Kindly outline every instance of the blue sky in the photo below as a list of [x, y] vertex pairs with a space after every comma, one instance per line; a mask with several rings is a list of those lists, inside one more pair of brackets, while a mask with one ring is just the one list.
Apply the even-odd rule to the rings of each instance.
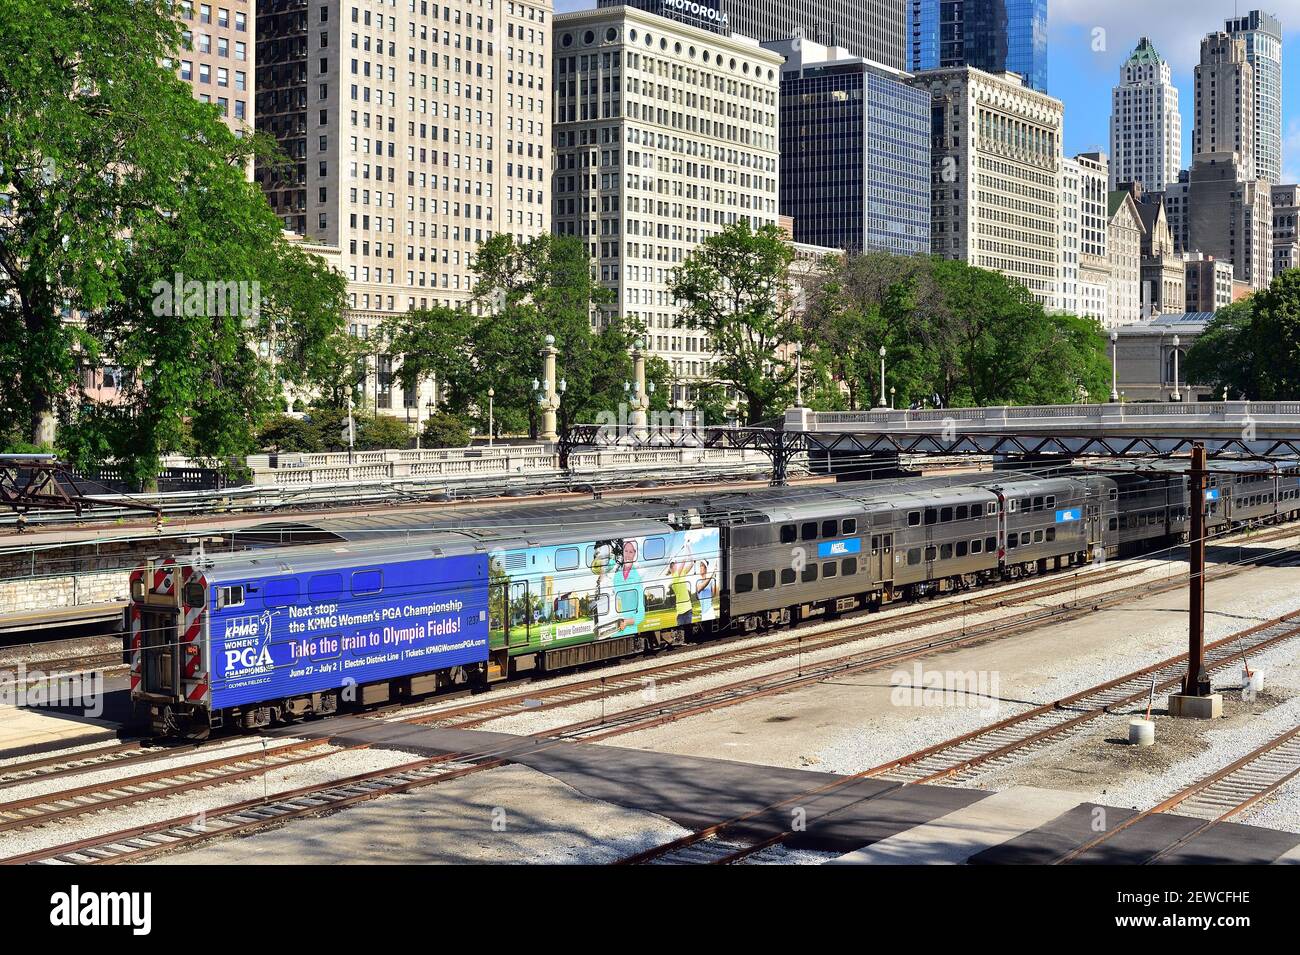
[[[1184, 133], [1183, 165], [1189, 165], [1193, 107], [1192, 70], [1199, 56], [1199, 39], [1209, 31], [1222, 28], [1225, 18], [1257, 8], [1277, 15], [1284, 27], [1283, 73], [1284, 181], [1300, 181], [1300, 96], [1292, 57], [1300, 55], [1300, 0], [1267, 0], [1260, 4], [1227, 0], [1049, 0], [1049, 92], [1065, 102], [1065, 150], [1068, 155], [1098, 149], [1109, 151], [1109, 114], [1111, 89], [1118, 80], [1120, 65], [1143, 34], [1151, 38], [1158, 51], [1170, 62], [1179, 91]], [[595, 0], [554, 0], [556, 12], [595, 7]]]

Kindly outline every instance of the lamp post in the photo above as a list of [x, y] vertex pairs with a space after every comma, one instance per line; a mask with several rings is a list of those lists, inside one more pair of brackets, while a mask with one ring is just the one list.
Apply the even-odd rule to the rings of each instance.
[[557, 413], [560, 402], [560, 393], [566, 390], [566, 384], [561, 382], [557, 392], [556, 383], [556, 357], [559, 351], [554, 347], [555, 337], [549, 334], [545, 338], [545, 344], [539, 353], [543, 360], [543, 378], [540, 383], [534, 378], [534, 389], [538, 394], [538, 404], [543, 416], [540, 438], [544, 441], [553, 442], [558, 439], [557, 426]]
[[802, 367], [801, 363], [802, 355], [802, 343], [798, 342], [794, 343], [796, 363], [796, 385], [797, 391], [796, 406], [802, 408], [803, 404], [802, 373]]
[[1175, 402], [1181, 402], [1181, 394], [1179, 388], [1179, 357], [1180, 337], [1176, 335], [1172, 338], [1173, 350], [1173, 389], [1172, 400]]
[[624, 382], [624, 390], [629, 399], [628, 422], [633, 433], [638, 437], [642, 436], [648, 425], [648, 413], [652, 389], [648, 389], [646, 381], [646, 359], [643, 341], [639, 339], [634, 342], [631, 354], [633, 361], [633, 382]]
[[879, 350], [880, 362], [880, 396], [879, 405], [882, 409], [886, 407], [885, 388], [885, 366], [886, 348], [882, 345]]
[[489, 421], [488, 444], [490, 448], [493, 445], [494, 431], [494, 388], [490, 387], [488, 390], [489, 406]]
[[1117, 350], [1118, 332], [1113, 329], [1110, 336], [1112, 351], [1112, 387], [1110, 397], [1111, 403], [1116, 403], [1119, 399], [1117, 384]]
[[895, 389], [892, 385], [889, 390], [890, 397], [889, 406], [892, 411], [895, 406]]

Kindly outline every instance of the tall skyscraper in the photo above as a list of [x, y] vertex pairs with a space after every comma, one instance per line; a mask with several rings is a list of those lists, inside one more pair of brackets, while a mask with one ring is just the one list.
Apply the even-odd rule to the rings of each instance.
[[988, 73], [1013, 72], [1020, 74], [1028, 87], [1046, 92], [1048, 78], [1047, 59], [1047, 0], [910, 0], [910, 63], [913, 71], [971, 65]]
[[555, 17], [552, 86], [555, 116], [553, 182], [554, 232], [583, 238], [596, 264], [598, 281], [616, 296], [599, 321], [616, 314], [644, 327], [648, 350], [665, 358], [682, 383], [674, 399], [688, 399], [691, 383], [709, 379], [715, 358], [712, 344], [702, 332], [675, 326], [680, 313], [669, 291], [672, 273], [702, 241], [744, 218], [756, 227], [777, 224], [779, 179], [778, 106], [782, 57], [749, 38], [686, 25], [624, 5], [564, 14]]
[[1200, 62], [1195, 69], [1196, 115], [1193, 164], [1190, 170], [1186, 205], [1188, 248], [1233, 264], [1235, 279], [1257, 289], [1265, 287], [1272, 278], [1272, 205], [1270, 184], [1257, 176], [1255, 158], [1254, 77], [1243, 40], [1218, 31], [1202, 39]]
[[1059, 307], [1062, 267], [1062, 239], [1060, 227], [1063, 104], [1059, 100], [1026, 87], [1016, 75], [993, 75], [968, 66], [920, 72], [912, 82], [932, 97], [932, 253], [1000, 272], [1023, 285], [1046, 309]]
[[263, 168], [257, 173], [270, 203], [287, 228], [340, 249], [355, 323], [364, 330], [396, 311], [467, 302], [473, 289], [472, 263], [478, 242], [500, 231], [525, 237], [548, 231], [550, 187], [548, 75], [551, 45], [551, 0], [449, 0], [440, 4], [367, 0], [269, 0], [260, 7], [258, 38], [258, 128], [276, 138], [293, 163], [289, 170]]
[[1244, 179], [1255, 179], [1254, 117], [1254, 82], [1253, 69], [1246, 56], [1244, 41], [1222, 32], [1208, 34], [1201, 42], [1200, 61], [1194, 70], [1195, 84], [1195, 119], [1193, 141], [1193, 160], [1203, 155], [1235, 153]]
[[722, 33], [734, 33], [766, 43], [801, 36], [823, 45], [843, 47], [855, 56], [861, 56], [900, 70], [908, 68], [907, 0], [598, 0], [598, 7], [629, 6], [689, 25]]
[[1113, 191], [1122, 182], [1138, 182], [1148, 192], [1160, 192], [1177, 179], [1182, 165], [1182, 138], [1178, 88], [1172, 84], [1170, 66], [1158, 53], [1148, 38], [1143, 37], [1121, 69], [1121, 81], [1113, 89], [1110, 140], [1110, 187]]
[[1282, 32], [1278, 18], [1255, 10], [1244, 16], [1226, 20], [1225, 30], [1228, 34], [1244, 41], [1246, 56], [1253, 69], [1253, 134], [1256, 177], [1272, 184], [1280, 183], [1282, 170]]
[[780, 107], [781, 213], [793, 218], [793, 237], [798, 242], [856, 252], [883, 250], [901, 254], [926, 253], [930, 250], [931, 104], [929, 93], [907, 84], [908, 74], [802, 39], [763, 44], [787, 57], [782, 71]]
[[192, 0], [179, 0], [175, 8], [190, 48], [179, 53], [176, 62], [180, 78], [190, 83], [196, 97], [203, 102], [215, 104], [228, 125], [237, 132], [254, 127], [255, 16], [253, 0], [225, 0], [197, 3]]

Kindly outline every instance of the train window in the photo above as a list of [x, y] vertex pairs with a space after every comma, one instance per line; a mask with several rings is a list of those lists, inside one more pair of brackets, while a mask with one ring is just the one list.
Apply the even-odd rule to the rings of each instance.
[[915, 566], [921, 563], [921, 548], [910, 548], [907, 553], [907, 564], [910, 566]]
[[1108, 489], [1108, 500], [1112, 501], [1116, 501], [1118, 497], [1118, 489], [1113, 487]]
[[818, 565], [815, 563], [809, 563], [802, 569], [801, 579], [803, 583], [808, 583], [815, 582], [817, 578], [817, 573]]
[[753, 574], [748, 573], [738, 575], [735, 579], [735, 585], [734, 589], [736, 593], [747, 593], [753, 591]]
[[[579, 550], [575, 547], [558, 548], [555, 552], [554, 565], [556, 572], [563, 572], [575, 570], [579, 565]], [[650, 556], [647, 552], [646, 557]]]
[[945, 560], [953, 558], [953, 547], [952, 543], [945, 543], [940, 546], [940, 558]]
[[851, 535], [856, 533], [856, 519], [852, 518], [843, 520], [842, 525], [842, 533], [846, 535]]
[[300, 594], [300, 588], [298, 580], [293, 578], [273, 579], [267, 582], [263, 596], [264, 604], [270, 608], [281, 608], [294, 605], [298, 602]]
[[892, 534], [885, 534], [884, 537], [883, 544], [886, 550], [892, 549]]
[[664, 538], [660, 537], [652, 537], [645, 540], [643, 550], [643, 556], [650, 561], [661, 560], [665, 557], [666, 546]]
[[795, 543], [797, 537], [797, 530], [794, 524], [787, 524], [780, 527], [780, 543], [785, 544]]
[[953, 508], [950, 506], [946, 507], [943, 507], [940, 512], [940, 521], [944, 523], [951, 522], [953, 519]]
[[832, 538], [838, 536], [838, 520], [826, 520], [822, 522], [821, 529], [822, 536], [826, 538]]
[[937, 559], [937, 548], [932, 545], [925, 548], [925, 557], [926, 561], [933, 561]]
[[833, 578], [837, 576], [838, 570], [836, 562], [832, 561], [827, 561], [822, 566], [822, 579]]
[[1040, 543], [1044, 541], [1044, 530], [1037, 530], [1033, 532], [1033, 541], [1036, 543]]
[[1114, 517], [1110, 517], [1108, 524], [1108, 530], [1114, 531], [1118, 529], [1118, 519]]
[[921, 523], [921, 511], [910, 511], [908, 513], [907, 520], [908, 526], [919, 526]]
[[928, 526], [936, 524], [938, 521], [938, 511], [934, 508], [925, 508], [925, 524]]
[[960, 505], [956, 507], [955, 516], [955, 520], [965, 520], [969, 518], [969, 507], [966, 505]]
[[233, 585], [219, 588], [218, 595], [218, 608], [233, 607], [243, 606], [245, 602], [245, 589], [243, 585]]
[[619, 613], [630, 612], [635, 612], [638, 604], [638, 596], [635, 589], [629, 588], [617, 592], [616, 599], [616, 608]]
[[764, 570], [759, 573], [757, 578], [759, 590], [769, 590], [776, 586], [776, 574], [775, 570]]
[[1008, 550], [1014, 549], [1018, 547], [1018, 536], [1014, 534], [1009, 534], [1007, 540], [1007, 546]]
[[987, 537], [985, 540], [985, 551], [991, 553], [995, 552], [997, 548], [997, 542], [995, 537]]
[[[1033, 509], [1033, 499], [1028, 497], [1020, 500], [1020, 504], [1019, 505], [1021, 512], [1031, 512]], [[1041, 503], [1041, 497], [1040, 500], [1040, 505]]]
[[594, 545], [588, 545], [585, 550], [585, 566], [589, 568], [592, 567], [595, 557], [595, 549]]
[[983, 506], [978, 503], [970, 505], [970, 518], [975, 519], [982, 517]]
[[857, 562], [856, 558], [846, 558], [841, 561], [841, 571], [844, 576], [850, 576], [857, 574]]
[[1056, 538], [1056, 529], [1052, 527], [1047, 528], [1045, 533], [1047, 541], [1054, 541]]
[[353, 572], [351, 580], [351, 588], [353, 596], [362, 596], [376, 594], [382, 592], [382, 571], [377, 570]]
[[610, 596], [606, 593], [602, 593], [597, 596], [595, 601], [596, 615], [599, 619], [610, 615]]
[[983, 541], [980, 539], [975, 539], [970, 542], [970, 554], [980, 554], [983, 550]]
[[955, 542], [955, 556], [959, 558], [966, 557], [968, 553], [968, 545], [965, 540]]
[[1015, 513], [1018, 509], [1018, 503], [1016, 499], [1009, 499], [1007, 502], [1008, 509], [1011, 513]]
[[1056, 500], [1054, 496], [1046, 496], [1044, 499], [1044, 505], [1046, 509], [1054, 509]]
[[1022, 532], [1020, 536], [1020, 543], [1026, 545], [1031, 542], [1031, 537], [1029, 532]]
[[781, 570], [781, 585], [790, 585], [795, 583], [797, 575], [793, 568], [786, 568]]
[[807, 541], [816, 539], [817, 535], [817, 522], [806, 522], [801, 525], [801, 539]]
[[871, 552], [873, 556], [877, 555], [879, 551], [881, 539], [879, 535], [873, 535], [871, 539]]
[[313, 602], [337, 599], [342, 591], [342, 579], [340, 574], [323, 574], [310, 577], [308, 591], [310, 600]]

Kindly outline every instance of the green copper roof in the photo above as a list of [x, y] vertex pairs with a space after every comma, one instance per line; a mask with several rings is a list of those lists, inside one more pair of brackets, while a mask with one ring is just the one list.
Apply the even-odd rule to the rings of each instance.
[[1131, 64], [1146, 65], [1159, 65], [1163, 60], [1148, 37], [1142, 37], [1127, 62]]

